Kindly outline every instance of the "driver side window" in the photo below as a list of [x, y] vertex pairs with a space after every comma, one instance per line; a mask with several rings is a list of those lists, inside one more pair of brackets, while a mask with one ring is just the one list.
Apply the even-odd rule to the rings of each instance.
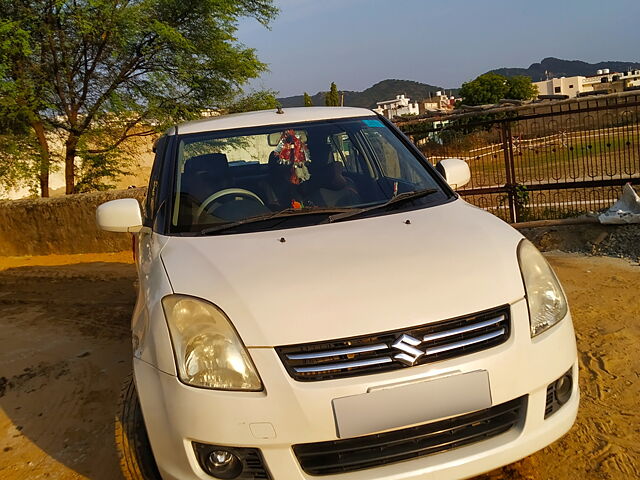
[[376, 158], [384, 176], [394, 179], [402, 180], [417, 186], [431, 185], [431, 182], [422, 165], [413, 157], [408, 155], [405, 149], [399, 147], [399, 140], [387, 130], [375, 128], [368, 128], [362, 130], [364, 137], [371, 148]]

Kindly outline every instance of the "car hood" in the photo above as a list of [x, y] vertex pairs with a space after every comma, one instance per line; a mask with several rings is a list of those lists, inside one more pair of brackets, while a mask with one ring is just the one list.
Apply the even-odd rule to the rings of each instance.
[[202, 237], [171, 237], [163, 249], [161, 255], [174, 292], [203, 298], [219, 306], [229, 317], [246, 345], [251, 347], [283, 345], [335, 339], [426, 324], [476, 312], [512, 302], [525, 296], [516, 255], [517, 244], [523, 236], [494, 216], [459, 200], [440, 206], [337, 223], [274, 231]]

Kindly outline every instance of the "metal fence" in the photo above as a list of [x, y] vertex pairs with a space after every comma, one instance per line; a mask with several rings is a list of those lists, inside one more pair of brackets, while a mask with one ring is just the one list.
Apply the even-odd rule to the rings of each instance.
[[618, 198], [625, 183], [640, 184], [640, 92], [627, 93], [496, 108], [432, 117], [399, 120], [397, 124], [416, 144], [433, 163], [448, 157], [462, 158], [468, 162], [472, 173], [470, 184], [458, 190], [466, 200], [493, 213], [511, 223], [533, 220], [562, 218], [605, 209]]

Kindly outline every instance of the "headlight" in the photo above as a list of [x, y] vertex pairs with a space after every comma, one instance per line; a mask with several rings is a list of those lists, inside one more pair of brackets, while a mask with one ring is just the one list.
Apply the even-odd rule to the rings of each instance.
[[552, 269], [539, 251], [532, 243], [525, 239], [520, 242], [517, 252], [518, 259], [524, 283], [529, 309], [531, 337], [533, 337], [543, 332], [557, 323], [565, 317], [568, 311], [567, 302], [559, 282]]
[[257, 391], [262, 390], [262, 383], [247, 351], [226, 315], [214, 305], [193, 297], [181, 295], [170, 295], [162, 299], [163, 308], [168, 322], [180, 378], [184, 383], [194, 386], [225, 390], [242, 390]]

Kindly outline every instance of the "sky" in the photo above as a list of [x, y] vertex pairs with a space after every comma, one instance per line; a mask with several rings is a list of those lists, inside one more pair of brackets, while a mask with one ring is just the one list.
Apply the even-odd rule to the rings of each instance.
[[328, 90], [333, 80], [340, 90], [364, 90], [379, 81], [390, 78], [413, 80], [452, 89], [491, 69], [502, 67], [526, 67], [547, 57], [586, 61], [592, 63], [609, 60], [640, 61], [640, 29], [637, 22], [640, 17], [640, 0], [632, 0], [432, 0], [274, 0], [281, 12], [268, 29], [252, 19], [240, 20], [237, 39], [247, 47], [255, 48], [260, 59], [269, 65], [270, 71], [250, 83], [250, 89], [269, 89], [277, 91], [281, 97]]

